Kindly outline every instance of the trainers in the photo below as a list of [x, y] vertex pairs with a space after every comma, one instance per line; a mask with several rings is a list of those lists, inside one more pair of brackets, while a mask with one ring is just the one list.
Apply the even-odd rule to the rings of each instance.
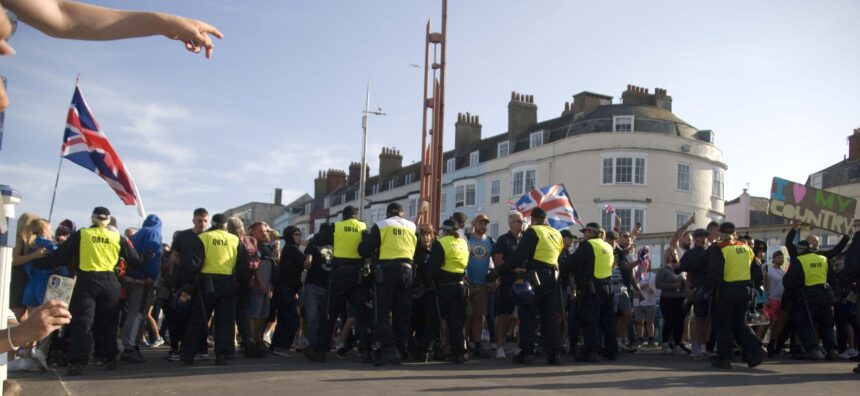
[[562, 362], [560, 354], [549, 354], [547, 357], [547, 364], [551, 365], [555, 365], [559, 366], [562, 365]]
[[170, 350], [166, 356], [165, 359], [169, 361], [178, 361], [180, 360], [180, 356], [179, 352], [174, 350]]
[[42, 371], [48, 371], [48, 365], [46, 360], [46, 356], [40, 349], [35, 349], [32, 355], [32, 360], [38, 367]]
[[110, 371], [115, 371], [117, 368], [117, 363], [116, 359], [108, 359], [104, 361], [104, 364], [105, 370]]
[[673, 353], [673, 350], [671, 346], [668, 342], [664, 342], [662, 345], [662, 353], [668, 355], [669, 355]]
[[211, 355], [207, 352], [203, 352], [198, 355], [197, 358], [202, 361], [206, 361], [211, 360]]
[[157, 339], [147, 346], [152, 348], [161, 346], [162, 345], [166, 342], [164, 340], [162, 337], [158, 337]]
[[596, 362], [598, 359], [598, 354], [595, 352], [588, 352], [586, 353], [578, 354], [574, 356], [574, 359], [579, 362]]
[[858, 355], [858, 351], [854, 348], [848, 348], [842, 353], [838, 355], [838, 358], [847, 360]]
[[387, 364], [398, 365], [402, 363], [401, 357], [397, 349], [390, 349], [390, 350], [383, 352], [378, 353], [373, 359], [373, 364], [376, 366], [381, 366]]
[[337, 358], [342, 359], [348, 359], [350, 355], [352, 352], [352, 348], [348, 349], [346, 347], [342, 347], [338, 349], [337, 349], [335, 354]]
[[516, 363], [520, 364], [529, 365], [533, 363], [533, 355], [522, 351], [519, 352], [521, 353], [516, 354], [513, 359], [513, 362]]
[[39, 372], [46, 371], [40, 367], [38, 363], [36, 363], [34, 359], [30, 358], [21, 358], [19, 365], [20, 370], [34, 372]]
[[830, 350], [827, 350], [825, 355], [825, 359], [829, 361], [833, 361], [837, 360], [838, 357], [836, 351], [832, 349], [828, 349]]
[[691, 351], [685, 344], [681, 343], [681, 344], [676, 345], [672, 351], [676, 354], [687, 354], [691, 353]]
[[623, 342], [618, 342], [618, 350], [620, 351], [627, 352], [631, 353], [636, 351], [637, 350], [633, 347]]
[[271, 345], [272, 343], [272, 332], [270, 331], [268, 331], [264, 333], [263, 338], [263, 342], [268, 345]]
[[290, 351], [287, 349], [282, 348], [278, 347], [275, 347], [271, 349], [271, 353], [277, 356], [286, 357], [290, 355]]
[[495, 357], [498, 359], [506, 359], [506, 355], [505, 351], [503, 347], [498, 347], [496, 348]]
[[802, 356], [804, 360], [819, 361], [824, 359], [825, 357], [824, 353], [820, 350], [816, 348], [816, 349], [809, 351], [805, 352]]

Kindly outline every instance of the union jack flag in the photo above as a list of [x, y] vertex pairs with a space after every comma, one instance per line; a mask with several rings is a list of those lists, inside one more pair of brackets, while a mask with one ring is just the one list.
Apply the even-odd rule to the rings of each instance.
[[145, 217], [144, 207], [134, 180], [113, 148], [104, 133], [100, 131], [99, 126], [82, 95], [80, 88], [76, 85], [68, 112], [61, 153], [63, 157], [95, 173], [104, 179], [126, 205], [136, 205], [140, 216]]
[[523, 195], [516, 203], [517, 210], [521, 212], [524, 216], [529, 216], [534, 208], [541, 207], [547, 214], [547, 218], [549, 225], [556, 229], [564, 229], [576, 223], [582, 224], [577, 212], [565, 188], [562, 184], [558, 184], [533, 190]]

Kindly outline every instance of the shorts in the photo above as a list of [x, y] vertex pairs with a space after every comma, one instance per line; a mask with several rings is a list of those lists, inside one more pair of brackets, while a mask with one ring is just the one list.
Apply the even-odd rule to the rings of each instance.
[[487, 314], [488, 292], [488, 287], [485, 285], [469, 285], [469, 296], [467, 301], [466, 316], [483, 316]]
[[613, 313], [620, 314], [631, 311], [632, 307], [632, 304], [626, 288], [622, 287], [620, 290], [613, 293]]
[[636, 321], [654, 322], [656, 315], [656, 305], [644, 306], [640, 306], [633, 307], [634, 313], [634, 317]]
[[769, 299], [767, 303], [765, 304], [763, 309], [763, 313], [768, 319], [772, 320], [777, 320], [781, 310], [781, 299], [777, 298]]
[[270, 308], [270, 300], [267, 294], [265, 294], [256, 289], [252, 289], [249, 296], [248, 313], [249, 318], [258, 320], [269, 318]]
[[710, 298], [702, 294], [695, 299], [693, 303], [693, 317], [698, 319], [702, 319], [707, 318], [709, 313], [710, 307]]
[[512, 284], [501, 284], [496, 291], [495, 310], [496, 315], [512, 315], [514, 311], [515, 305], [512, 292]]

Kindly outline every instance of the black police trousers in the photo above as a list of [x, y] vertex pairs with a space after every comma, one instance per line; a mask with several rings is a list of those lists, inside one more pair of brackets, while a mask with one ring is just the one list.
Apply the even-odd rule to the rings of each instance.
[[803, 288], [802, 295], [804, 299], [793, 306], [790, 312], [790, 319], [794, 324], [805, 351], [814, 350], [819, 343], [813, 328], [817, 331], [825, 350], [836, 350], [836, 345], [834, 331], [833, 299], [830, 290], [820, 286]]
[[402, 354], [406, 352], [409, 336], [411, 331], [410, 324], [412, 296], [412, 286], [413, 276], [411, 266], [406, 262], [386, 262], [381, 265], [382, 275], [382, 283], [375, 283], [375, 301], [376, 309], [374, 329], [376, 340], [381, 347], [383, 352], [388, 353], [395, 348]]
[[440, 331], [440, 320], [445, 320], [448, 326], [449, 344], [453, 355], [462, 355], [465, 351], [465, 341], [466, 299], [466, 286], [462, 283], [449, 282], [438, 284], [435, 290], [428, 291], [433, 297], [426, 311], [426, 320], [422, 338], [419, 342], [418, 350], [422, 352], [431, 352], [433, 343]]
[[[69, 353], [69, 359], [71, 363], [88, 364], [93, 338], [100, 357], [109, 360], [115, 359], [118, 353], [117, 338], [119, 319], [120, 284], [114, 271], [100, 272], [87, 272], [81, 271], [77, 278], [69, 308], [72, 317], [69, 327], [70, 336]], [[100, 320], [93, 329], [95, 317]]]
[[761, 341], [746, 323], [746, 316], [749, 311], [750, 297], [750, 288], [748, 282], [741, 282], [737, 283], [724, 283], [719, 289], [713, 313], [714, 330], [717, 344], [717, 354], [720, 359], [731, 359], [735, 340], [740, 344], [743, 354], [747, 355], [757, 348], [761, 348]]
[[531, 354], [535, 353], [536, 337], [539, 320], [543, 339], [543, 352], [550, 354], [557, 354], [561, 353], [560, 319], [562, 314], [561, 297], [559, 285], [555, 276], [555, 271], [543, 265], [540, 269], [529, 269], [530, 274], [533, 270], [540, 281], [540, 285], [533, 285], [535, 297], [531, 302], [518, 305], [518, 315], [520, 320], [519, 337], [520, 348], [524, 354]]
[[[581, 313], [579, 317], [581, 321], [585, 353], [598, 353], [602, 351], [609, 355], [617, 355], [618, 347], [615, 335], [615, 315], [613, 311], [613, 297], [610, 284], [608, 280], [593, 280], [594, 286], [594, 293], [590, 293], [588, 288], [581, 287], [577, 289], [582, 292], [577, 298], [581, 299]], [[603, 341], [601, 344], [601, 336]]]
[[232, 275], [222, 275], [202, 274], [199, 280], [191, 317], [187, 326], [183, 344], [182, 355], [185, 359], [192, 358], [199, 352], [204, 344], [208, 335], [208, 322], [214, 311], [214, 328], [215, 350], [216, 356], [226, 356], [235, 350], [234, 342], [237, 299], [237, 294]]
[[356, 321], [354, 326], [355, 334], [359, 342], [359, 349], [363, 352], [369, 352], [371, 344], [370, 337], [370, 325], [371, 311], [367, 304], [369, 300], [369, 288], [361, 279], [361, 264], [354, 263], [336, 264], [331, 273], [331, 287], [329, 292], [328, 309], [328, 317], [321, 317], [317, 340], [319, 350], [323, 352], [330, 351], [334, 325], [337, 318], [348, 303], [356, 314]]

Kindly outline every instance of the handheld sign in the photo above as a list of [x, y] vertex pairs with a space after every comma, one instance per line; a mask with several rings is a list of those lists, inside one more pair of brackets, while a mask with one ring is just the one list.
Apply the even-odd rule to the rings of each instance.
[[768, 213], [791, 220], [796, 220], [820, 228], [846, 235], [852, 233], [856, 203], [856, 199], [814, 188], [779, 178], [773, 177]]

